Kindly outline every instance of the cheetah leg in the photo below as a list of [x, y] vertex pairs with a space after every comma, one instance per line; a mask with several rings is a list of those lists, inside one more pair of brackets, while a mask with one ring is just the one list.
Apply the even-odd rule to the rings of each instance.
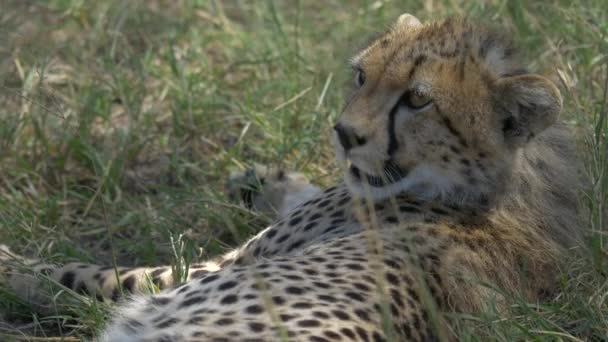
[[[63, 265], [46, 264], [34, 259], [30, 259], [14, 254], [6, 247], [0, 245], [0, 265], [4, 284], [9, 286], [17, 296], [34, 307], [40, 312], [53, 312], [64, 304], [68, 304], [70, 300], [77, 300], [82, 297], [76, 295], [95, 297], [99, 301], [116, 301], [126, 294], [153, 293], [191, 279], [201, 277], [208, 273], [217, 271], [221, 268], [218, 262], [210, 261], [191, 265], [185, 274], [177, 280], [170, 266], [148, 267], [114, 267], [74, 262]], [[62, 290], [67, 290], [62, 295], [56, 296]]]
[[[190, 265], [187, 273], [177, 279], [170, 266], [144, 267], [114, 267], [74, 262], [63, 265], [48, 264], [12, 253], [8, 248], [0, 245], [0, 279], [6, 284], [22, 299], [29, 303], [40, 312], [54, 312], [63, 297], [76, 294], [94, 297], [100, 301], [116, 301], [124, 294], [132, 294], [152, 292], [172, 287], [178, 283], [203, 276], [208, 273], [217, 271], [234, 260], [249, 255], [249, 251], [254, 245], [260, 234], [240, 248], [212, 261]], [[309, 183], [305, 177], [297, 173], [286, 173], [279, 170], [258, 166], [242, 174], [231, 177], [228, 191], [233, 197], [237, 196], [252, 209], [268, 215], [282, 217], [295, 207], [317, 194], [320, 190]], [[54, 296], [61, 289], [68, 289], [64, 296]]]
[[288, 172], [278, 169], [257, 165], [244, 172], [232, 175], [229, 180], [227, 185], [229, 196], [236, 200], [240, 200], [245, 206], [255, 211], [276, 219], [284, 217], [292, 210], [299, 205], [307, 201], [319, 193], [320, 189], [316, 186], [310, 183], [305, 176], [297, 172]]
[[[60, 265], [44, 263], [36, 259], [27, 258], [12, 252], [5, 245], [0, 245], [0, 284], [9, 286], [17, 296], [29, 304], [40, 313], [55, 313], [67, 297], [82, 298], [90, 297], [102, 302], [114, 302], [120, 299], [125, 295], [136, 294], [154, 293], [194, 279], [203, 277], [209, 273], [216, 272], [233, 263], [246, 264], [254, 262], [253, 252], [269, 227], [259, 233], [237, 249], [208, 261], [191, 264], [178, 278], [172, 266], [140, 267], [103, 266], [99, 265], [75, 262]], [[70, 290], [63, 296], [56, 296], [59, 290]]]

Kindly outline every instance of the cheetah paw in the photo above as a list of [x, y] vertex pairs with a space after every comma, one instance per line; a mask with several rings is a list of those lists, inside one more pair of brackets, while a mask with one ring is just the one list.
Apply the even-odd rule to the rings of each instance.
[[232, 200], [239, 201], [248, 208], [266, 215], [283, 217], [298, 205], [308, 200], [319, 192], [319, 188], [311, 184], [305, 176], [297, 172], [287, 172], [278, 168], [268, 167], [257, 164], [243, 172], [233, 173], [229, 179], [227, 186], [227, 191], [229, 196]]

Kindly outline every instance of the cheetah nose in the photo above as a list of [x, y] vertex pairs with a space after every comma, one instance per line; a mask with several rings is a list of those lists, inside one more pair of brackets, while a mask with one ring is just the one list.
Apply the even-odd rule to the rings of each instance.
[[338, 123], [334, 126], [334, 130], [336, 131], [339, 141], [346, 152], [354, 147], [357, 147], [365, 144], [366, 140], [365, 138], [356, 134], [352, 128], [343, 125]]

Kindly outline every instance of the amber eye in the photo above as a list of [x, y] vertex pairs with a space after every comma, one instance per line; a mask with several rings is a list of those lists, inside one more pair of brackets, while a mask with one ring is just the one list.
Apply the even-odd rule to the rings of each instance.
[[432, 99], [428, 96], [415, 91], [407, 91], [402, 97], [400, 101], [402, 104], [412, 109], [421, 109], [431, 103]]
[[356, 86], [359, 87], [363, 86], [364, 82], [365, 84], [366, 77], [365, 73], [363, 70], [359, 69], [357, 71], [356, 69], [355, 82]]

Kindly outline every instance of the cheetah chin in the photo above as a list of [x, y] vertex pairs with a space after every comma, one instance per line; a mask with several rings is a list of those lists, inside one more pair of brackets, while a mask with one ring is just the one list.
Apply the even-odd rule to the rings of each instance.
[[453, 190], [454, 186], [449, 179], [443, 176], [430, 165], [421, 165], [415, 167], [402, 177], [395, 177], [388, 174], [385, 176], [372, 176], [364, 173], [354, 166], [351, 166], [345, 174], [345, 182], [353, 194], [360, 197], [377, 201], [392, 197], [401, 194], [406, 194], [414, 198], [426, 201], [437, 199], [447, 200]]

